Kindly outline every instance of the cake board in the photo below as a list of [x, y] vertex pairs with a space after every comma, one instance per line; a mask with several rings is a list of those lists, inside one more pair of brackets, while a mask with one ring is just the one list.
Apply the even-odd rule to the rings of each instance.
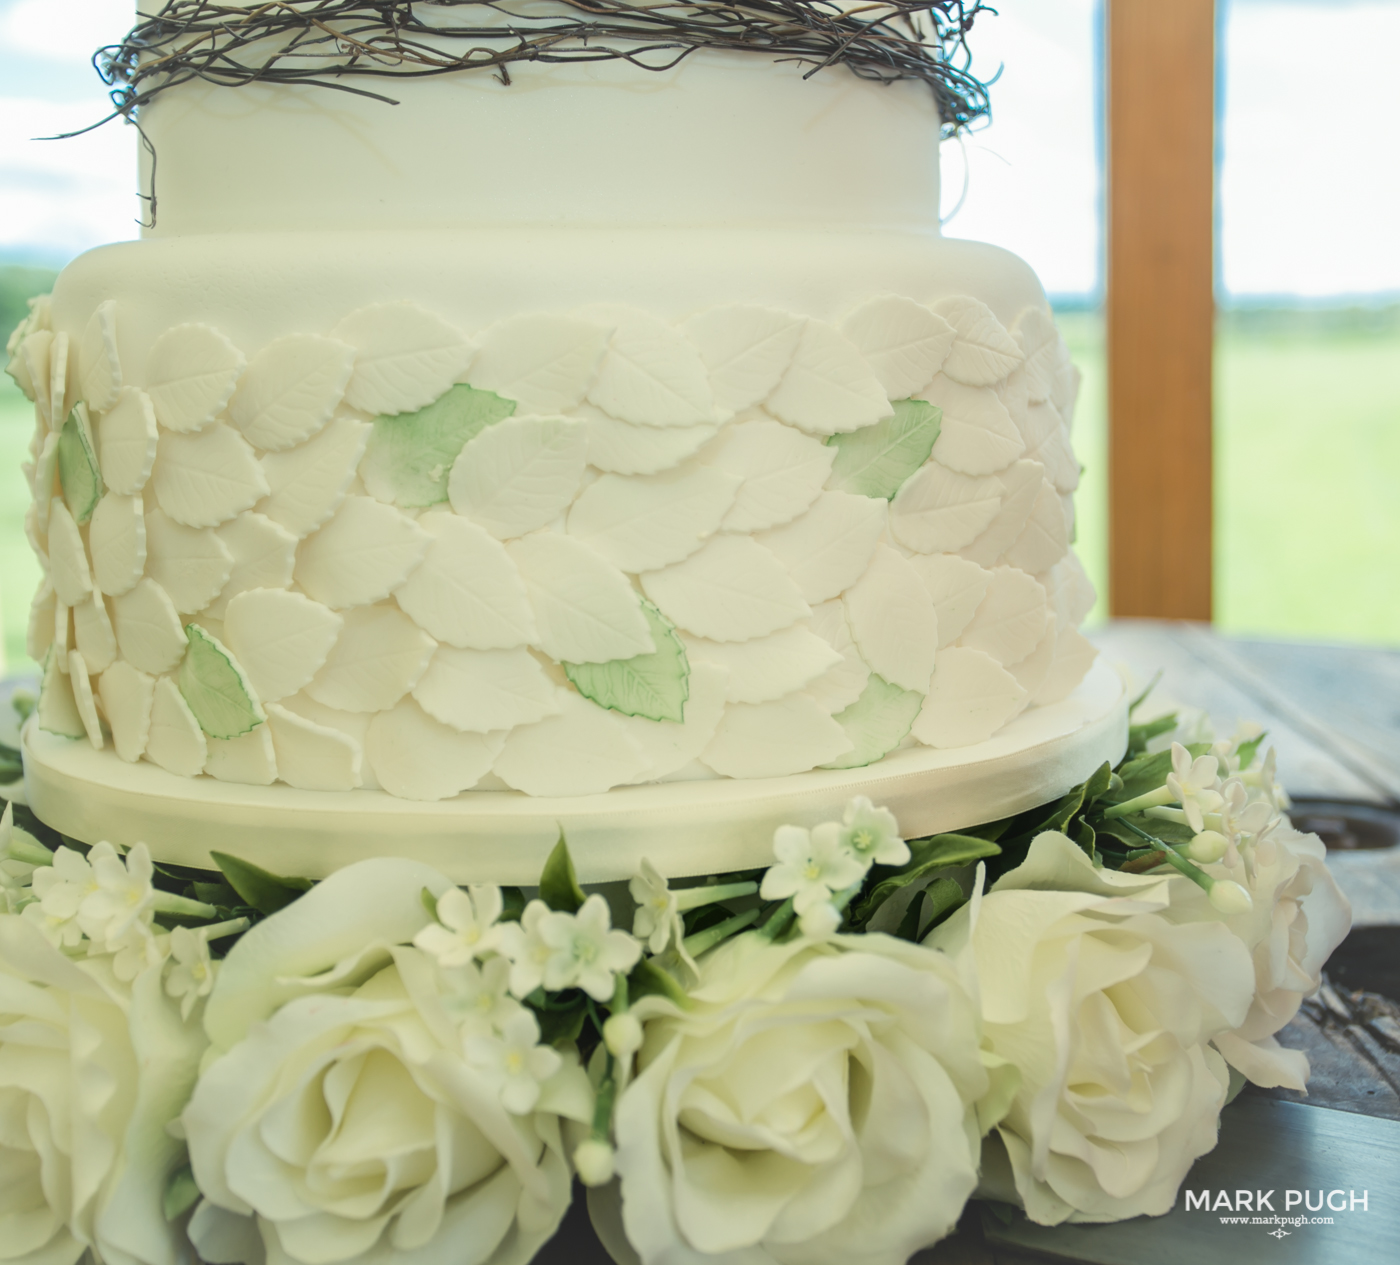
[[321, 792], [177, 777], [149, 763], [126, 764], [84, 742], [43, 732], [30, 720], [23, 733], [27, 792], [32, 810], [52, 828], [89, 844], [103, 838], [122, 847], [145, 841], [158, 861], [212, 869], [211, 851], [231, 853], [277, 873], [319, 878], [361, 859], [391, 853], [428, 863], [456, 881], [533, 885], [562, 828], [584, 883], [628, 879], [644, 856], [669, 877], [713, 874], [768, 865], [774, 829], [785, 823], [809, 826], [838, 817], [848, 799], [861, 794], [893, 811], [905, 836], [912, 838], [991, 821], [1051, 801], [1106, 762], [1117, 763], [1127, 747], [1127, 702], [1124, 684], [1113, 669], [1100, 661], [1066, 699], [1025, 713], [982, 744], [950, 750], [913, 747], [896, 751], [872, 767], [811, 772], [773, 779], [688, 781], [617, 788], [605, 794], [572, 798], [537, 798], [514, 792], [470, 792], [436, 804], [402, 800], [380, 791]]

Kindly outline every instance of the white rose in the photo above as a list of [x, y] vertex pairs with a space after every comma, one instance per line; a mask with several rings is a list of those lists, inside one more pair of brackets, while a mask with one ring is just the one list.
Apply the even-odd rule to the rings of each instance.
[[619, 1098], [615, 1123], [623, 1221], [628, 1239], [645, 1264], [685, 1265], [710, 1259], [802, 1265], [898, 1262], [947, 1233], [975, 1185], [980, 1136], [975, 1105], [990, 1085], [979, 1051], [977, 1011], [946, 956], [881, 934], [776, 944], [752, 933], [733, 938], [703, 958], [689, 1010], [653, 996], [642, 999], [632, 1010], [646, 1025], [636, 1076]]
[[[1062, 834], [1047, 832], [1034, 839], [1025, 862], [935, 930], [928, 942], [958, 953], [971, 949], [979, 981], [985, 1042], [1020, 1070], [1021, 1086], [998, 1130], [1005, 1151], [989, 1139], [983, 1188], [1018, 1200], [1036, 1222], [1103, 1221], [1168, 1211], [1193, 1160], [1213, 1147], [1229, 1077], [1224, 1062], [1208, 1042], [1242, 1023], [1254, 991], [1252, 966], [1241, 942], [1218, 923], [1173, 924], [1165, 916], [1172, 889], [1171, 880], [1096, 869], [1083, 851]], [[1008, 1158], [1015, 1189], [1005, 1179]]]
[[[524, 1052], [516, 1021], [527, 1013], [513, 1007], [506, 1021], [501, 1058], [522, 1051], [522, 1067], [508, 1076], [479, 1055], [480, 1023], [463, 1028], [460, 988], [476, 983], [409, 943], [430, 921], [419, 896], [425, 887], [438, 897], [451, 886], [440, 874], [414, 862], [380, 859], [349, 866], [246, 934], [225, 959], [207, 1005], [206, 1024], [222, 1054], [206, 1068], [183, 1117], [196, 1181], [204, 1198], [191, 1220], [190, 1236], [205, 1261], [325, 1262], [355, 1261], [405, 1265], [522, 1265], [553, 1235], [569, 1203], [571, 1181], [560, 1119], [591, 1120], [593, 1092], [577, 1060], [539, 1049]], [[509, 1112], [502, 1099], [532, 1105], [526, 1115]], [[525, 1087], [526, 1072], [543, 1080]]]
[[1234, 880], [1251, 893], [1252, 909], [1226, 916], [1213, 906], [1203, 890], [1185, 878], [1173, 879], [1173, 900], [1169, 917], [1174, 921], [1220, 921], [1240, 939], [1252, 955], [1256, 992], [1247, 1016], [1236, 1031], [1218, 1034], [1213, 1041], [1228, 1063], [1256, 1085], [1304, 1090], [1310, 1069], [1305, 1053], [1280, 1046], [1274, 1035], [1295, 1016], [1303, 998], [1318, 988], [1323, 965], [1351, 927], [1351, 908], [1325, 863], [1326, 847], [1316, 835], [1304, 835], [1284, 824], [1265, 833], [1258, 842], [1236, 851], [1231, 865], [1226, 860], [1202, 866], [1212, 877]]
[[149, 967], [127, 983], [115, 978], [110, 957], [69, 960], [32, 920], [0, 914], [0, 1239], [0, 1260], [23, 1260], [29, 1265], [72, 1265], [87, 1249], [108, 1265], [175, 1265], [182, 1257], [182, 1234], [167, 1222], [162, 1207], [167, 1183], [182, 1162], [184, 1146], [165, 1131], [187, 1101], [206, 1042], [197, 1024], [184, 1025], [177, 1005], [163, 993], [161, 966]]

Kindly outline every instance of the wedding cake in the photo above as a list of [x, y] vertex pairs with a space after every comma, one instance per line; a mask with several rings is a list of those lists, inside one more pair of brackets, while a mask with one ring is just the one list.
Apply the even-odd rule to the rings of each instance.
[[[112, 771], [141, 760], [184, 778], [439, 801], [472, 790], [564, 798], [671, 780], [782, 778], [812, 770], [877, 766], [901, 748], [967, 749], [1077, 687], [1095, 654], [1078, 630], [1094, 594], [1071, 548], [1078, 469], [1069, 441], [1077, 378], [1036, 277], [1007, 252], [939, 235], [938, 108], [925, 81], [872, 82], [839, 65], [814, 75], [745, 50], [702, 48], [667, 70], [647, 72], [625, 60], [511, 64], [508, 85], [487, 71], [370, 81], [375, 97], [307, 85], [172, 75], [139, 111], [149, 223], [141, 241], [105, 246], [74, 261], [11, 343], [11, 372], [36, 402], [28, 534], [47, 576], [33, 603], [28, 652], [45, 665], [39, 728], [101, 748]], [[440, 23], [575, 14], [567, 5], [419, 6]]]

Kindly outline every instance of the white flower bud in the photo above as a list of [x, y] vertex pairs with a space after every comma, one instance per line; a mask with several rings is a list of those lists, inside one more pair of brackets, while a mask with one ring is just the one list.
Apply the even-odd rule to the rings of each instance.
[[603, 1037], [608, 1050], [618, 1059], [627, 1059], [641, 1047], [643, 1037], [642, 1024], [629, 1012], [621, 1012], [610, 1017], [603, 1025]]
[[802, 914], [800, 920], [800, 930], [805, 937], [816, 940], [825, 939], [835, 934], [839, 928], [843, 914], [829, 901], [816, 904]]
[[1220, 860], [1225, 854], [1229, 845], [1228, 839], [1216, 830], [1203, 830], [1194, 836], [1187, 849], [1190, 859], [1200, 864], [1209, 864]]
[[1209, 894], [1210, 901], [1217, 910], [1225, 914], [1238, 914], [1248, 912], [1253, 906], [1252, 898], [1247, 890], [1239, 884], [1230, 880], [1217, 880], [1212, 884]]
[[611, 1145], [599, 1139], [590, 1137], [581, 1143], [574, 1152], [574, 1161], [577, 1174], [584, 1185], [592, 1187], [602, 1186], [611, 1181], [614, 1174], [614, 1151]]

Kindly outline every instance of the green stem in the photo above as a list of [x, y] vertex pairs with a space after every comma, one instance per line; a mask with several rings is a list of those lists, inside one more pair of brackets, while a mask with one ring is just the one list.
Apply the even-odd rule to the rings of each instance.
[[50, 866], [53, 862], [53, 853], [35, 838], [20, 828], [13, 828], [5, 853], [8, 858], [36, 866]]
[[683, 912], [721, 901], [750, 895], [758, 892], [758, 883], [751, 881], [718, 885], [703, 885], [675, 890], [678, 910]]
[[615, 988], [614, 993], [608, 1005], [609, 1011], [614, 1014], [624, 1013], [629, 1007], [629, 989], [627, 976], [621, 973], [615, 973]]
[[154, 894], [154, 910], [159, 913], [194, 918], [215, 918], [218, 912], [215, 906], [158, 890]]
[[595, 1106], [591, 1127], [591, 1136], [596, 1139], [605, 1143], [609, 1142], [614, 1101], [617, 1087], [614, 1072], [615, 1060], [611, 1053], [607, 1051], [605, 1070], [596, 1093]]
[[1150, 843], [1163, 854], [1164, 859], [1184, 876], [1190, 879], [1208, 893], [1216, 881], [1181, 854], [1176, 849], [1130, 823], [1124, 822], [1124, 826]]
[[207, 941], [218, 939], [231, 935], [239, 934], [251, 927], [251, 920], [245, 917], [240, 917], [204, 927], [198, 929]]
[[685, 938], [683, 945], [686, 952], [693, 958], [708, 950], [739, 931], [757, 921], [759, 914], [758, 909], [752, 909], [736, 915], [720, 923]]
[[759, 934], [770, 940], [774, 940], [786, 930], [795, 917], [794, 898], [790, 897], [778, 906], [759, 929]]
[[1177, 802], [1176, 798], [1168, 788], [1164, 786], [1124, 802], [1110, 806], [1103, 813], [1103, 819], [1109, 820], [1140, 812], [1150, 808]]

